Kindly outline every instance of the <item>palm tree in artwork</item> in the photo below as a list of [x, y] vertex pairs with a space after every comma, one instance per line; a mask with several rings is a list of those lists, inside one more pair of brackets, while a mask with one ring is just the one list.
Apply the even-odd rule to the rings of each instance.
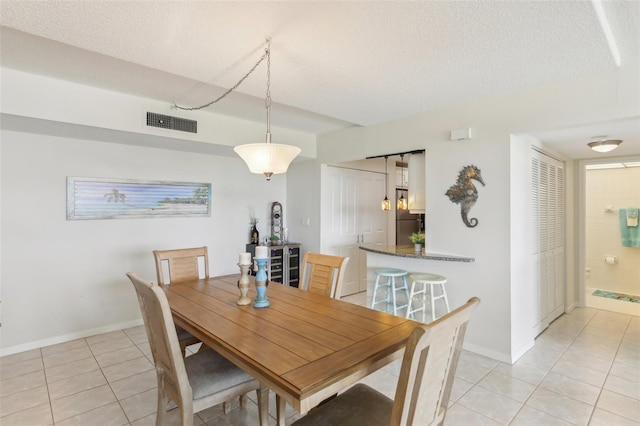
[[107, 202], [114, 202], [116, 203], [121, 202], [126, 205], [126, 194], [122, 193], [118, 190], [116, 189], [112, 189], [110, 193], [104, 194], [104, 196], [107, 200]]

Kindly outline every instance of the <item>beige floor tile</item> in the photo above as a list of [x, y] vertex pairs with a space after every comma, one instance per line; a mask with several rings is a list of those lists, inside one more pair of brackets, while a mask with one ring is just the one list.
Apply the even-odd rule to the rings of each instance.
[[593, 406], [596, 402], [601, 390], [600, 387], [591, 385], [584, 382], [573, 379], [566, 376], [551, 372], [541, 383], [540, 387], [557, 393]]
[[29, 373], [11, 378], [6, 380], [0, 381], [0, 397], [8, 395], [12, 393], [20, 392], [29, 389], [46, 385], [44, 370], [41, 370]]
[[76, 393], [95, 388], [107, 384], [107, 382], [104, 376], [100, 370], [95, 370], [88, 372], [79, 374], [62, 380], [50, 382], [48, 386], [50, 398], [53, 400], [59, 399]]
[[83, 337], [82, 339], [78, 339], [70, 341], [48, 346], [42, 348], [42, 352], [43, 356], [46, 355], [51, 355], [60, 352], [65, 352], [69, 350], [85, 347], [89, 347], [86, 341]]
[[500, 362], [487, 357], [482, 355], [477, 354], [464, 350], [461, 353], [460, 359], [470, 363], [481, 366], [488, 369], [492, 369], [496, 367]]
[[[259, 424], [259, 416], [258, 409], [256, 404], [250, 403], [244, 408], [237, 408], [231, 411], [230, 413], [221, 415], [213, 419], [206, 422], [207, 426], [226, 426], [230, 425], [247, 426], [254, 426]], [[276, 423], [275, 419], [269, 417], [269, 425], [275, 425]]]
[[[165, 421], [165, 426], [181, 426], [180, 418], [180, 414], [178, 410], [173, 410], [166, 414]], [[149, 415], [135, 421], [131, 423], [131, 426], [156, 426], [156, 414], [154, 413]], [[194, 414], [193, 419], [193, 426], [200, 426], [205, 424], [198, 416]]]
[[0, 418], [0, 424], [3, 426], [44, 426], [53, 425], [53, 419], [51, 411], [50, 403], [48, 402], [8, 415], [4, 416]]
[[134, 342], [126, 335], [122, 338], [98, 342], [90, 345], [91, 350], [95, 356], [113, 351], [119, 349], [135, 346]]
[[613, 375], [609, 375], [604, 385], [604, 389], [609, 390], [616, 393], [624, 395], [639, 401], [636, 403], [640, 404], [640, 383], [621, 377]]
[[534, 365], [516, 363], [512, 365], [501, 363], [493, 370], [510, 376], [534, 385], [538, 385], [545, 377], [549, 370], [540, 368]]
[[476, 364], [471, 363], [460, 359], [458, 366], [455, 376], [458, 378], [474, 384], [478, 382], [491, 371], [489, 368], [482, 367]]
[[607, 390], [603, 390], [597, 403], [596, 407], [609, 412], [634, 421], [636, 422], [640, 422], [640, 403], [638, 400], [613, 392]]
[[563, 360], [558, 362], [550, 372], [558, 374], [598, 387], [602, 387], [606, 378], [607, 374], [601, 371], [599, 371], [582, 366], [570, 361]]
[[81, 392], [59, 399], [51, 401], [54, 419], [56, 423], [61, 421], [87, 412], [117, 401], [115, 396], [108, 385], [104, 385], [92, 389]]
[[640, 383], [640, 368], [635, 369], [617, 359], [614, 361], [609, 374], [625, 378], [625, 379]]
[[137, 334], [131, 335], [129, 336], [132, 341], [137, 345], [148, 344], [148, 337], [146, 333], [140, 333], [142, 334]]
[[488, 390], [508, 397], [523, 404], [535, 389], [535, 386], [528, 383], [504, 374], [494, 371], [492, 371], [479, 382], [478, 385]]
[[93, 345], [101, 342], [110, 341], [115, 341], [123, 339], [128, 337], [123, 330], [117, 330], [115, 331], [101, 334], [92, 336], [85, 339], [89, 345]]
[[572, 424], [559, 418], [550, 415], [544, 412], [525, 405], [520, 410], [509, 425], [510, 426], [572, 426]]
[[140, 334], [145, 334], [146, 336], [146, 330], [144, 325], [141, 325], [133, 327], [121, 330], [130, 337], [133, 335]]
[[120, 405], [116, 402], [95, 409], [87, 412], [56, 423], [56, 426], [86, 426], [90, 425], [103, 426], [122, 426], [129, 425], [129, 422]]
[[46, 368], [54, 367], [65, 364], [82, 359], [88, 358], [92, 358], [93, 355], [89, 347], [79, 347], [77, 348], [42, 356]]
[[519, 364], [526, 364], [534, 366], [537, 368], [548, 370], [552, 368], [561, 357], [566, 350], [566, 348], [547, 344], [542, 344], [535, 346], [525, 353], [517, 362]]
[[134, 395], [157, 387], [157, 375], [155, 369], [131, 376], [111, 383], [111, 387], [115, 394], [118, 400], [125, 399]]
[[498, 426], [502, 424], [481, 414], [458, 404], [454, 404], [447, 412], [444, 423], [445, 426], [467, 426], [471, 425], [480, 426]]
[[508, 424], [521, 408], [523, 404], [510, 398], [487, 390], [478, 386], [475, 386], [459, 399], [456, 404], [463, 406], [492, 419], [502, 424]]
[[454, 378], [454, 382], [451, 391], [449, 403], [449, 407], [453, 405], [456, 402], [467, 392], [474, 386], [473, 384], [457, 378]]
[[606, 373], [608, 373], [613, 361], [613, 359], [606, 360], [575, 349], [571, 346], [563, 355], [560, 359], [560, 361], [566, 361], [577, 365]]
[[130, 360], [103, 368], [103, 371], [106, 377], [109, 382], [114, 382], [130, 376], [144, 372], [153, 369], [154, 367], [150, 361], [145, 357], [141, 357]]
[[0, 399], [0, 404], [2, 416], [8, 415], [40, 405], [49, 401], [49, 398], [46, 385], [10, 394], [1, 398]]
[[636, 370], [640, 369], [640, 343], [632, 342], [623, 342], [620, 347], [616, 356], [616, 360]]
[[587, 425], [594, 406], [590, 405], [542, 388], [537, 388], [527, 402], [526, 405], [544, 412], [552, 416], [557, 417], [568, 422], [578, 425]]
[[80, 374], [99, 369], [99, 366], [96, 361], [95, 358], [91, 357], [54, 367], [47, 368], [45, 373], [47, 382], [52, 382], [68, 378]]
[[626, 329], [621, 327], [615, 327], [611, 329], [607, 328], [602, 328], [591, 323], [583, 329], [581, 334], [590, 335], [616, 341], [620, 341], [623, 337], [625, 333]]
[[6, 356], [0, 357], [0, 366], [6, 366], [20, 362], [32, 359], [41, 357], [41, 349], [34, 349], [32, 350], [26, 351]]
[[593, 413], [590, 421], [588, 426], [640, 426], [640, 422], [636, 422], [632, 420], [628, 419], [598, 408], [596, 408]]
[[95, 355], [96, 360], [102, 368], [140, 357], [144, 355], [137, 347], [132, 345], [127, 347]]
[[23, 361], [19, 361], [5, 366], [5, 365], [0, 366], [0, 380], [4, 381], [4, 380], [41, 370], [44, 368], [43, 363], [41, 357], [29, 359]]
[[153, 389], [132, 396], [128, 398], [121, 400], [120, 403], [130, 422], [140, 419], [156, 412], [157, 408], [157, 389]]

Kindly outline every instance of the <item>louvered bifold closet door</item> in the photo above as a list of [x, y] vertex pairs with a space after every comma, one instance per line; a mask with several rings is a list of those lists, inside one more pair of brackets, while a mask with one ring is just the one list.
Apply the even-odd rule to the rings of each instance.
[[537, 150], [533, 150], [531, 164], [531, 197], [533, 242], [532, 253], [535, 270], [534, 282], [536, 286], [537, 310], [534, 327], [538, 333], [545, 329], [553, 319], [557, 318], [564, 310], [564, 280], [565, 260], [564, 249], [565, 231], [564, 170], [563, 163]]

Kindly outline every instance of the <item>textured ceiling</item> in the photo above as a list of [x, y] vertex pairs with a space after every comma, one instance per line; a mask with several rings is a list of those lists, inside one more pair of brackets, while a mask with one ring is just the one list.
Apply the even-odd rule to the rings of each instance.
[[[274, 103], [272, 123], [317, 134], [354, 125], [372, 125], [485, 96], [516, 91], [523, 88], [614, 69], [615, 65], [590, 1], [478, 1], [452, 2], [286, 1], [178, 1], [0, 1], [3, 66], [189, 106], [206, 103], [234, 84], [263, 54], [266, 37], [272, 37], [271, 93]], [[624, 61], [639, 61], [640, 1], [603, 3]], [[266, 70], [263, 64], [229, 97], [209, 110], [263, 122]]]

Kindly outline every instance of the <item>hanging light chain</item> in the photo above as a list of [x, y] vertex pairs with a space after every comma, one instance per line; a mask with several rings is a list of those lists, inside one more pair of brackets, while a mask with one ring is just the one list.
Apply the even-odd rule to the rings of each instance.
[[266, 108], [271, 108], [270, 84], [270, 68], [271, 64], [270, 49], [270, 40], [267, 47], [265, 51], [265, 55], [267, 59], [267, 87], [265, 105]]
[[[210, 106], [218, 102], [224, 98], [233, 91], [237, 89], [254, 71], [267, 57], [268, 61], [268, 65], [270, 68], [270, 41], [269, 46], [265, 49], [265, 53], [261, 57], [251, 69], [232, 87], [223, 94], [216, 99], [206, 104], [196, 107], [187, 107], [179, 106], [174, 101], [173, 108], [183, 110], [191, 111], [195, 110], [199, 110]], [[268, 74], [267, 91], [267, 98], [270, 104], [269, 82], [269, 78], [270, 72], [268, 68], [267, 76]]]

